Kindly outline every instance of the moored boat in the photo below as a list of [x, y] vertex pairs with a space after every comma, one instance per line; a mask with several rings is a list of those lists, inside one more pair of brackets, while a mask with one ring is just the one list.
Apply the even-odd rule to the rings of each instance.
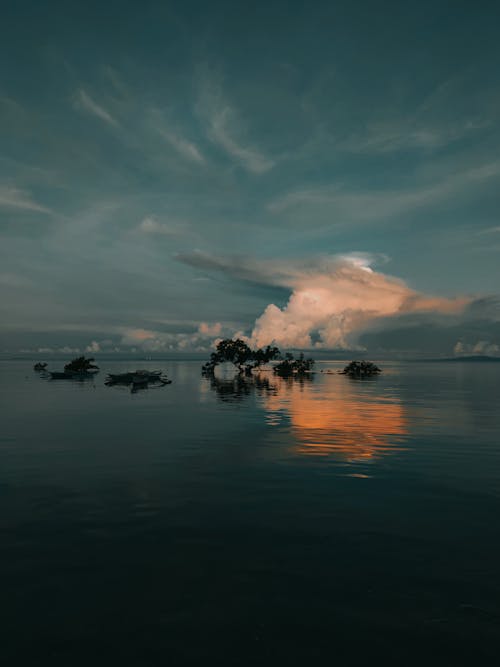
[[108, 374], [106, 381], [106, 385], [121, 384], [130, 384], [134, 383], [138, 384], [140, 379], [144, 379], [148, 382], [159, 382], [162, 377], [162, 371], [137, 370], [118, 374]]
[[70, 371], [67, 370], [63, 371], [50, 371], [51, 379], [75, 379], [80, 380], [93, 378], [99, 371], [98, 370], [80, 371]]

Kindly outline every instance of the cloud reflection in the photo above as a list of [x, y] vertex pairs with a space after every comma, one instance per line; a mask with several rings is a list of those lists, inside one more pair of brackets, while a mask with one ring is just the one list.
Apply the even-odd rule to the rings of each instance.
[[260, 373], [252, 377], [238, 376], [229, 382], [211, 378], [210, 385], [221, 401], [239, 403], [253, 396], [257, 397], [257, 403], [265, 412], [266, 421], [270, 428], [280, 430], [288, 436], [293, 454], [312, 456], [331, 456], [346, 462], [369, 462], [391, 453], [405, 449], [404, 443], [409, 430], [409, 417], [403, 404], [396, 396], [381, 394], [377, 381], [356, 382], [339, 375], [315, 374], [305, 378], [279, 378], [268, 373]]
[[278, 381], [275, 393], [265, 396], [264, 403], [270, 425], [280, 427], [288, 420], [295, 443], [293, 448], [297, 454], [323, 456], [333, 455], [350, 462], [373, 459], [402, 449], [404, 438], [408, 430], [408, 421], [403, 405], [395, 397], [385, 398], [366, 390], [366, 383], [362, 385], [342, 377], [332, 376], [324, 379], [319, 388], [307, 383]]

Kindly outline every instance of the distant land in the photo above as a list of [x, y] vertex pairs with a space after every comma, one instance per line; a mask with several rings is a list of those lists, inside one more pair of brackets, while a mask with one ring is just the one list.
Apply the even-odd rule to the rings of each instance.
[[445, 358], [432, 358], [419, 360], [419, 361], [434, 362], [496, 362], [500, 362], [500, 356], [476, 355], [470, 355], [468, 356], [461, 356]]
[[[0, 361], [52, 361], [69, 360], [81, 354], [95, 358], [96, 363], [110, 361], [170, 361], [174, 362], [189, 361], [205, 361], [210, 351], [200, 352], [138, 352], [101, 352], [95, 353], [74, 350], [64, 353], [60, 351], [48, 353], [31, 351], [17, 352], [0, 351]], [[445, 357], [419, 357], [392, 355], [386, 353], [349, 350], [300, 350], [292, 349], [294, 355], [303, 352], [308, 356], [312, 356], [317, 362], [346, 362], [354, 359], [384, 362], [416, 363], [429, 362], [460, 362], [464, 363], [477, 362], [500, 362], [500, 356], [476, 355]]]

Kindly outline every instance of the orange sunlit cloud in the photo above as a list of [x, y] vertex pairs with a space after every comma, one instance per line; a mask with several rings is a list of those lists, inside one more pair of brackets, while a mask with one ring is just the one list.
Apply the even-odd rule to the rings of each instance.
[[[433, 312], [448, 315], [460, 313], [471, 300], [465, 297], [444, 298], [425, 295], [412, 290], [404, 281], [373, 270], [369, 265], [370, 259], [346, 256], [335, 258], [313, 270], [299, 270], [282, 281], [293, 290], [288, 302], [283, 309], [270, 303], [256, 322], [250, 338], [252, 344], [259, 347], [273, 342], [279, 346], [305, 348], [317, 347], [336, 348], [355, 348], [357, 335], [373, 320], [412, 313]], [[315, 344], [311, 335], [316, 332], [320, 339]]]

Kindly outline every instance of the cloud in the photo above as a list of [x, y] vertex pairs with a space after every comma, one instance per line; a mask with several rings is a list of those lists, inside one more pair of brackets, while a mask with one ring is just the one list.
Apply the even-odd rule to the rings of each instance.
[[489, 341], [480, 340], [473, 344], [465, 343], [462, 341], [458, 341], [454, 347], [454, 355], [459, 356], [475, 355], [484, 356], [494, 356], [498, 355], [500, 351], [500, 346]]
[[426, 207], [461, 194], [500, 175], [500, 161], [494, 161], [477, 166], [449, 175], [430, 185], [425, 184], [411, 189], [391, 190], [350, 190], [340, 184], [318, 187], [302, 188], [285, 193], [269, 202], [268, 209], [274, 213], [286, 213], [291, 209], [310, 210], [327, 209], [334, 220], [366, 222], [381, 219], [386, 219], [413, 210]]
[[225, 100], [219, 86], [204, 84], [200, 106], [201, 112], [208, 124], [208, 134], [211, 140], [242, 165], [247, 171], [258, 174], [264, 173], [275, 167], [275, 162], [258, 149], [241, 139], [242, 131], [241, 124], [233, 107]]
[[77, 91], [75, 98], [75, 105], [80, 108], [94, 115], [110, 125], [117, 127], [119, 124], [117, 120], [105, 109], [100, 105], [82, 88]]
[[469, 70], [442, 82], [432, 90], [418, 103], [412, 102], [406, 113], [402, 113], [403, 99], [399, 99], [396, 105], [392, 104], [385, 98], [381, 107], [369, 110], [366, 121], [362, 124], [362, 128], [337, 142], [336, 148], [355, 153], [368, 154], [386, 154], [399, 151], [430, 151], [442, 148], [475, 134], [486, 131], [495, 127], [498, 110], [497, 96], [493, 89], [491, 98], [486, 92], [487, 88], [481, 91], [481, 104], [477, 105], [477, 91], [472, 71]]
[[85, 352], [90, 353], [97, 353], [101, 352], [101, 348], [100, 344], [96, 341], [94, 340], [85, 348]]
[[0, 187], [0, 207], [50, 214], [53, 212], [50, 209], [32, 199], [29, 193], [23, 190], [14, 187], [6, 186]]
[[214, 323], [200, 322], [195, 332], [178, 332], [176, 333], [152, 330], [140, 329], [126, 329], [123, 334], [120, 345], [130, 348], [150, 352], [209, 351], [213, 346], [214, 338], [224, 334], [230, 335], [230, 329], [219, 322]]
[[170, 131], [160, 129], [159, 132], [162, 137], [176, 150], [179, 155], [190, 161], [200, 164], [205, 163], [205, 159], [198, 147], [193, 143], [185, 139], [181, 136]]
[[211, 137], [217, 143], [231, 156], [239, 161], [248, 171], [259, 174], [268, 171], [273, 168], [274, 162], [256, 149], [247, 145], [240, 144], [231, 134], [231, 126], [233, 115], [232, 111], [229, 107], [225, 107], [214, 112], [211, 117]]
[[164, 235], [168, 236], [177, 234], [178, 231], [165, 224], [161, 223], [153, 216], [146, 216], [140, 223], [138, 227], [139, 231], [145, 234], [160, 235]]
[[190, 256], [184, 255], [181, 260], [192, 265], [222, 272], [230, 277], [245, 281], [258, 282], [287, 287], [291, 292], [288, 302], [282, 309], [271, 302], [257, 319], [251, 333], [247, 338], [250, 344], [259, 347], [273, 343], [286, 348], [304, 348], [353, 349], [357, 347], [360, 334], [375, 320], [413, 313], [438, 313], [445, 316], [463, 312], [471, 299], [464, 297], [449, 299], [422, 294], [410, 288], [404, 281], [377, 271], [372, 268], [376, 258], [366, 253], [331, 256], [295, 261], [268, 261], [214, 257], [197, 253]]
[[500, 226], [494, 226], [479, 231], [479, 232], [476, 233], [479, 235], [491, 234], [495, 234], [500, 233]]
[[210, 337], [215, 336], [219, 336], [222, 331], [222, 324], [218, 322], [211, 325], [205, 322], [201, 322], [198, 328], [199, 333], [204, 336]]

